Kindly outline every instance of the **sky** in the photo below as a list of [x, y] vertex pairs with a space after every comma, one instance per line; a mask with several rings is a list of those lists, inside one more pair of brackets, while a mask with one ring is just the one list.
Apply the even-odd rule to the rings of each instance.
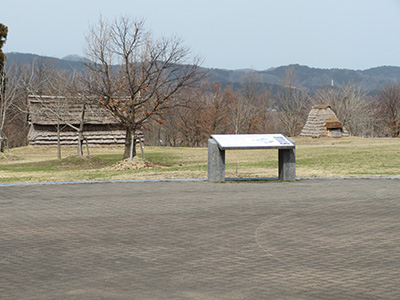
[[9, 27], [8, 39], [3, 50], [7, 52], [30, 53], [61, 58], [71, 54], [84, 55], [85, 39], [90, 25], [95, 25], [100, 15], [109, 20], [122, 16], [145, 19], [146, 26], [157, 38], [179, 36], [194, 54], [202, 58], [202, 66], [211, 68], [264, 70], [284, 65], [297, 64], [320, 68], [330, 68], [365, 69], [385, 65], [400, 66], [400, 0], [149, 0], [11, 0], [2, 0], [0, 10], [0, 23]]

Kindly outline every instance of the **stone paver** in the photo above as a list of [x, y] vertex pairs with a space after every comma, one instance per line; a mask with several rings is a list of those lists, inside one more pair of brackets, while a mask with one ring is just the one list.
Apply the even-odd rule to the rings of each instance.
[[119, 183], [0, 187], [0, 299], [212, 299], [400, 299], [400, 180], [304, 180], [299, 182], [235, 183], [182, 182], [152, 183]]

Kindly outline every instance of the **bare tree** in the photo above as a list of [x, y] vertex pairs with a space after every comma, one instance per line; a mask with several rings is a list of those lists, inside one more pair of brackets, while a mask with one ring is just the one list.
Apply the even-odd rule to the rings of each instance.
[[381, 115], [383, 116], [387, 129], [389, 135], [393, 137], [398, 137], [400, 134], [400, 84], [398, 83], [396, 84], [390, 84], [385, 86], [379, 93], [377, 97], [378, 102], [381, 106]]
[[339, 96], [336, 101], [331, 104], [332, 108], [335, 112], [343, 124], [352, 135], [360, 135], [359, 132], [362, 127], [360, 122], [366, 117], [368, 117], [363, 114], [368, 111], [368, 102], [364, 100], [366, 100], [366, 92], [358, 86], [351, 83], [344, 86], [339, 90]]
[[[40, 117], [56, 121], [58, 152], [58, 158], [61, 159], [61, 133], [64, 128], [68, 127], [76, 131], [78, 136], [77, 143], [77, 154], [82, 157], [83, 153], [84, 129], [86, 110], [90, 109], [93, 100], [85, 94], [82, 84], [83, 80], [82, 75], [76, 72], [67, 72], [58, 70], [54, 68], [49, 68], [40, 61], [37, 67], [33, 64], [32, 69], [32, 75], [26, 85], [32, 99], [40, 104], [40, 110], [34, 111], [31, 108], [30, 114], [40, 115]], [[70, 111], [72, 106], [79, 106], [80, 113]]]
[[180, 93], [176, 100], [176, 105], [173, 109], [164, 111], [159, 118], [152, 122], [145, 124], [146, 141], [152, 140], [155, 144], [173, 146], [205, 146], [211, 133], [225, 133], [227, 130], [227, 104], [225, 100], [224, 92], [218, 83], [211, 84], [206, 82], [202, 82], [199, 87], [189, 88]]
[[147, 120], [167, 108], [171, 108], [174, 104], [174, 98], [186, 87], [196, 84], [202, 77], [199, 66], [199, 60], [195, 58], [190, 60], [190, 53], [188, 48], [184, 47], [182, 41], [174, 37], [155, 40], [144, 27], [144, 22], [127, 17], [120, 17], [109, 23], [101, 17], [96, 26], [91, 27], [87, 39], [87, 57], [89, 61], [87, 65], [91, 72], [88, 82], [88, 88], [90, 92], [98, 97], [99, 103], [112, 113], [126, 129], [126, 134], [124, 158], [135, 156], [136, 130], [141, 128]]
[[318, 103], [330, 105], [333, 110], [351, 135], [358, 136], [374, 136], [374, 132], [376, 132], [376, 113], [378, 108], [376, 106], [364, 90], [355, 84], [350, 83], [338, 89], [332, 89], [330, 88], [319, 91], [314, 98], [314, 101]]
[[305, 90], [295, 86], [295, 80], [294, 69], [290, 68], [286, 72], [286, 74], [282, 81], [284, 88], [283, 92], [279, 93], [277, 97], [277, 101], [281, 111], [280, 110], [279, 118], [283, 127], [284, 132], [289, 136], [293, 136], [298, 135], [306, 120], [309, 109], [310, 108], [311, 100], [309, 93]]
[[225, 92], [218, 83], [214, 83], [210, 85], [208, 84], [203, 85], [199, 92], [200, 94], [199, 96], [203, 101], [205, 109], [204, 114], [202, 119], [207, 125], [207, 133], [206, 131], [207, 138], [205, 141], [207, 144], [207, 140], [210, 134], [223, 133], [227, 131], [227, 123], [228, 115], [227, 117], [228, 105], [225, 95]]
[[16, 72], [15, 68], [9, 68], [6, 66], [6, 72], [0, 72], [0, 91], [2, 91], [0, 94], [0, 152], [3, 152], [3, 147], [6, 143], [8, 146], [8, 139], [4, 131], [5, 126], [7, 121], [9, 122], [14, 117], [10, 115], [10, 111], [16, 103], [18, 94], [19, 79]]
[[[209, 91], [209, 85], [204, 85], [200, 88], [187, 90], [180, 98], [182, 106], [174, 109], [174, 119], [169, 121], [177, 124], [183, 145], [188, 146], [200, 146], [205, 145], [209, 137], [213, 132], [213, 127], [216, 126], [214, 118], [216, 113], [215, 109], [218, 109], [218, 104], [213, 101], [218, 97], [214, 98], [215, 95], [213, 91]], [[213, 106], [217, 104], [217, 108]]]
[[240, 89], [233, 91], [231, 87], [225, 89], [225, 101], [227, 105], [227, 120], [229, 127], [228, 131], [238, 134], [242, 133], [246, 134], [251, 133], [256, 133], [262, 131], [261, 126], [261, 120], [265, 118], [265, 114], [270, 104], [270, 95], [260, 82], [259, 78], [255, 72], [250, 72], [244, 76], [240, 84]]

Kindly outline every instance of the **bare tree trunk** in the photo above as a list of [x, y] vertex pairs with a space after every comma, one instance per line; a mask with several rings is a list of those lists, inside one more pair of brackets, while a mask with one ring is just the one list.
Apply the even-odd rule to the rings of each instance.
[[57, 156], [58, 160], [61, 160], [61, 143], [60, 130], [61, 132], [60, 126], [60, 122], [57, 118]]
[[9, 143], [8, 144], [8, 140], [5, 136], [4, 141], [5, 145], [4, 146], [7, 150], [7, 152], [10, 152]]
[[144, 145], [142, 140], [140, 138], [140, 145], [142, 157], [142, 160], [145, 161], [145, 160]]
[[131, 132], [129, 128], [126, 128], [125, 144], [124, 149], [123, 159], [127, 159], [130, 155], [130, 151], [131, 137]]
[[128, 159], [126, 158], [134, 159], [132, 158], [136, 156], [136, 147], [135, 130], [133, 130], [129, 128], [127, 128], [126, 131], [125, 146], [124, 150], [124, 154], [123, 159]]
[[130, 160], [134, 159], [133, 158], [133, 154], [135, 147], [135, 135], [133, 131], [131, 131], [131, 138], [130, 153]]
[[79, 156], [83, 156], [83, 136], [82, 131], [79, 131], [78, 134], [78, 150], [77, 155]]
[[82, 108], [81, 115], [80, 124], [78, 132], [78, 156], [83, 156], [83, 139], [84, 141], [83, 134], [84, 124], [85, 108], [85, 104], [82, 104]]

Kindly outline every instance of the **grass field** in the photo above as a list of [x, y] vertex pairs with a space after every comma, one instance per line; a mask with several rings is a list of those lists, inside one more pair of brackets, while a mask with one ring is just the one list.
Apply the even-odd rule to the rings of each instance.
[[[56, 160], [57, 147], [37, 147], [29, 146], [20, 148], [11, 149], [9, 153], [0, 154], [0, 183], [55, 181], [107, 180], [187, 178], [207, 178], [207, 148], [145, 147], [146, 160], [155, 165], [148, 168], [133, 170], [110, 168], [122, 159], [123, 147], [92, 147], [90, 151], [91, 157], [76, 157], [76, 147], [62, 147], [63, 160]], [[325, 138], [318, 139], [304, 138], [295, 138], [296, 144], [296, 172], [298, 177], [326, 177], [391, 176], [400, 176], [400, 139], [382, 138], [352, 138], [333, 139]], [[277, 177], [278, 170], [277, 163], [277, 150], [234, 150], [226, 152], [226, 177], [238, 178], [245, 177]]]

